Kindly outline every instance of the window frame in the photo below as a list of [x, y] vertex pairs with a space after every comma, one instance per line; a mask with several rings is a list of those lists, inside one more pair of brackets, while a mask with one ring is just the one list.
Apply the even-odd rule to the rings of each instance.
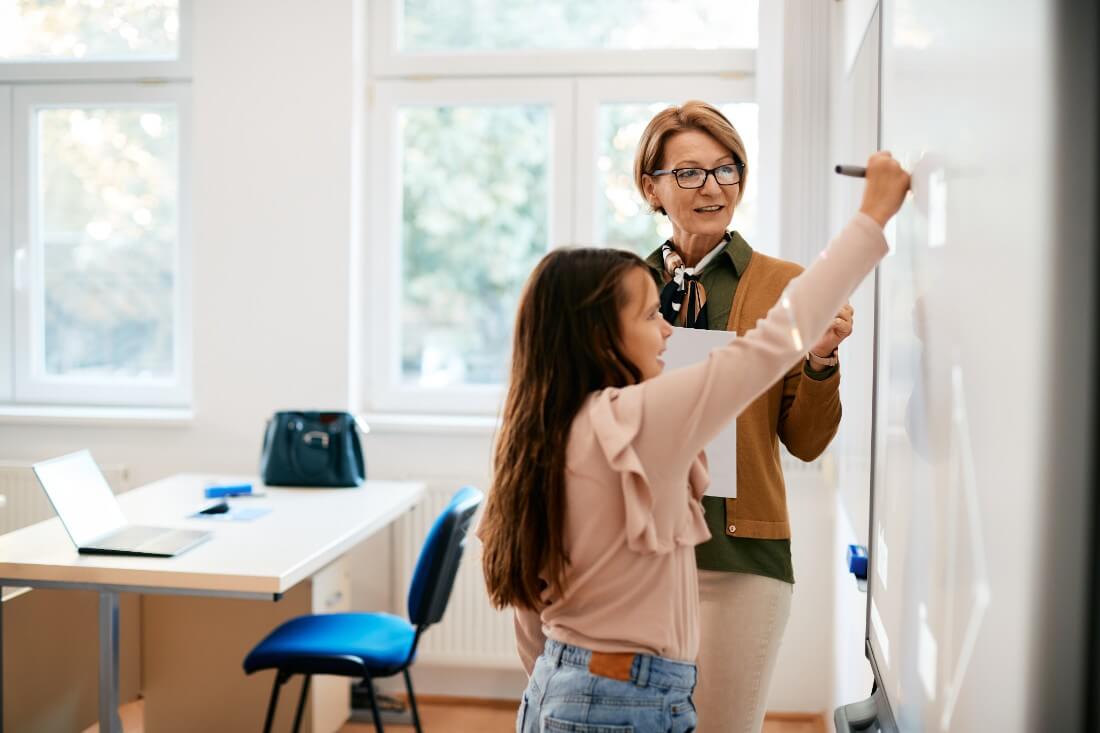
[[[189, 406], [192, 393], [191, 251], [190, 242], [190, 174], [191, 124], [189, 83], [64, 84], [20, 85], [13, 89], [11, 111], [12, 129], [12, 253], [25, 252], [24, 270], [6, 281], [12, 284], [14, 311], [8, 322], [13, 324], [11, 365], [13, 369], [10, 400], [16, 404], [119, 405], [149, 407]], [[41, 302], [41, 245], [37, 230], [37, 148], [33, 146], [34, 109], [73, 106], [93, 106], [100, 108], [139, 106], [144, 103], [155, 105], [168, 104], [176, 107], [179, 125], [178, 172], [178, 226], [174, 256], [173, 341], [174, 379], [131, 382], [117, 380], [45, 376], [37, 359], [43, 355], [36, 345], [42, 323], [36, 305]], [[16, 280], [24, 281], [21, 288], [16, 287]]]
[[178, 53], [175, 59], [157, 60], [89, 60], [85, 61], [40, 59], [9, 60], [0, 59], [0, 84], [10, 82], [79, 81], [138, 81], [165, 80], [190, 81], [192, 65], [192, 52], [190, 40], [193, 36], [194, 20], [194, 0], [179, 0], [179, 37]]
[[368, 376], [365, 393], [370, 411], [420, 413], [451, 413], [478, 414], [491, 411], [501, 400], [503, 385], [464, 385], [434, 388], [406, 384], [402, 381], [399, 341], [401, 302], [400, 280], [401, 198], [403, 179], [387, 173], [402, 170], [397, 121], [402, 106], [544, 104], [549, 107], [552, 144], [549, 156], [549, 192], [548, 250], [569, 243], [569, 208], [573, 198], [568, 186], [572, 178], [573, 143], [571, 132], [573, 109], [572, 87], [568, 81], [552, 79], [518, 80], [446, 80], [377, 82], [373, 87], [370, 121], [371, 136], [368, 181], [371, 214], [366, 234], [368, 243], [393, 243], [385, 246], [368, 246], [364, 263], [368, 269], [363, 280], [369, 285], [365, 300], [369, 313], [364, 325], [369, 329]]

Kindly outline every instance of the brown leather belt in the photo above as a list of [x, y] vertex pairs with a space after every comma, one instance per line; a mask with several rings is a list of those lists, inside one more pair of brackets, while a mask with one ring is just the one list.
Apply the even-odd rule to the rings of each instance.
[[620, 653], [600, 652], [592, 652], [588, 667], [590, 674], [623, 681], [632, 681], [631, 673], [635, 654], [624, 652]]

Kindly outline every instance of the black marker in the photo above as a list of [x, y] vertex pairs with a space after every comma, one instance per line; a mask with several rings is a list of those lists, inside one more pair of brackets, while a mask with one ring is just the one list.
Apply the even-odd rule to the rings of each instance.
[[200, 510], [199, 514], [213, 515], [214, 514], [224, 514], [229, 512], [230, 508], [227, 502], [224, 501], [217, 503]]
[[837, 174], [854, 177], [866, 177], [866, 168], [862, 166], [844, 165], [835, 165], [835, 171]]

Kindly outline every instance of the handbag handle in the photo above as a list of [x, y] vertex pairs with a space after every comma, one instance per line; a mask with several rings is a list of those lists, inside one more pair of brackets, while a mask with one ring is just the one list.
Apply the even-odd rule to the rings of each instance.
[[[296, 419], [292, 424], [288, 425], [288, 458], [293, 469], [300, 477], [315, 477], [323, 474], [327, 470], [331, 470], [334, 463], [334, 456], [328, 449], [330, 436], [322, 431], [315, 431], [301, 432], [305, 426], [301, 419]], [[301, 433], [301, 443], [312, 448], [314, 440], [319, 439], [322, 448], [325, 452], [325, 463], [312, 470], [302, 465], [295, 444], [295, 433]]]

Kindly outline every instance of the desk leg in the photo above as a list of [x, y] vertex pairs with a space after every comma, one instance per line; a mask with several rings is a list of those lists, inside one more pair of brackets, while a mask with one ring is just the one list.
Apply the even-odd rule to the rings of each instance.
[[3, 607], [4, 603], [2, 597], [4, 588], [0, 585], [0, 733], [4, 732], [4, 715], [3, 692], [3, 638]]
[[98, 708], [100, 733], [123, 733], [118, 711], [119, 701], [119, 607], [120, 601], [118, 592], [103, 591], [99, 592], [99, 674], [98, 678], [99, 700]]

